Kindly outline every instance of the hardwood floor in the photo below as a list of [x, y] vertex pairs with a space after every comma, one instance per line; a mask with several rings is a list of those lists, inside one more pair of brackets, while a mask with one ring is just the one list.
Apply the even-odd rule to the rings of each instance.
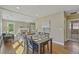
[[[66, 41], [64, 45], [63, 47], [63, 45], [59, 45], [59, 44], [53, 42], [52, 49], [53, 53], [52, 51], [52, 54], [79, 54], [79, 42], [72, 41], [68, 40], [70, 41]], [[46, 50], [47, 50], [47, 49], [46, 48]]]
[[[74, 41], [67, 41], [65, 43], [64, 46], [60, 45], [53, 42], [53, 44], [52, 44], [52, 54], [79, 54], [79, 43]], [[46, 52], [49, 52], [47, 51], [47, 46], [45, 46], [45, 54], [50, 54]], [[20, 49], [19, 51], [21, 51], [21, 49], [23, 49], [23, 48], [17, 48], [17, 49]], [[8, 46], [10, 47], [9, 45], [6, 45], [7, 48]], [[18, 44], [15, 44], [14, 47]], [[6, 53], [8, 53], [8, 51], [6, 50], [7, 52]], [[11, 48], [10, 49], [11, 50]], [[18, 53], [18, 52], [17, 52]], [[20, 53], [20, 52], [19, 52]], [[22, 52], [21, 53], [22, 53]]]
[[70, 53], [75, 54], [79, 54], [79, 42], [69, 40], [65, 42], [65, 50], [66, 48], [69, 52]]
[[24, 50], [23, 43], [24, 45], [23, 41], [19, 42], [19, 41], [20, 40], [16, 41], [13, 43], [7, 42], [9, 43], [4, 44], [3, 42], [0, 52], [2, 54], [22, 54]]
[[53, 43], [53, 49], [52, 47], [53, 51], [52, 49], [54, 55], [55, 54], [68, 54], [69, 53], [68, 49], [65, 49], [64, 46], [60, 45], [56, 43]]

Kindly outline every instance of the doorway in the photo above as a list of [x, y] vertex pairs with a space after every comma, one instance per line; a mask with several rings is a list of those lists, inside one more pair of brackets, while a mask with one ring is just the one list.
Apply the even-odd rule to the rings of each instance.
[[67, 38], [68, 40], [77, 41], [78, 43], [79, 39], [79, 20], [74, 20], [76, 21], [68, 21], [67, 24], [68, 22], [67, 29]]

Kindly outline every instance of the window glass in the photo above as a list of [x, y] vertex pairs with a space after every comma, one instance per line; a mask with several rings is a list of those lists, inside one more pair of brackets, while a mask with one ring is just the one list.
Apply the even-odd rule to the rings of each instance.
[[8, 33], [14, 33], [14, 24], [12, 23], [8, 23]]
[[79, 29], [79, 23], [77, 22], [75, 23], [73, 23], [73, 29]]

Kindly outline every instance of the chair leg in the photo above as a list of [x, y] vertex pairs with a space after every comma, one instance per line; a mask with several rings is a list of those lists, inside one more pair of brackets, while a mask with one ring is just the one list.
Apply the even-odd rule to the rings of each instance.
[[34, 47], [32, 53], [34, 54]]

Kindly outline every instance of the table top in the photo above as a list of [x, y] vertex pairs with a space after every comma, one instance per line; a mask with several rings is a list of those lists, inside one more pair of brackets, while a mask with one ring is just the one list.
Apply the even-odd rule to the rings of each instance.
[[39, 44], [47, 41], [51, 39], [47, 38], [41, 38], [43, 39], [40, 38], [38, 39], [33, 39], [33, 41]]

